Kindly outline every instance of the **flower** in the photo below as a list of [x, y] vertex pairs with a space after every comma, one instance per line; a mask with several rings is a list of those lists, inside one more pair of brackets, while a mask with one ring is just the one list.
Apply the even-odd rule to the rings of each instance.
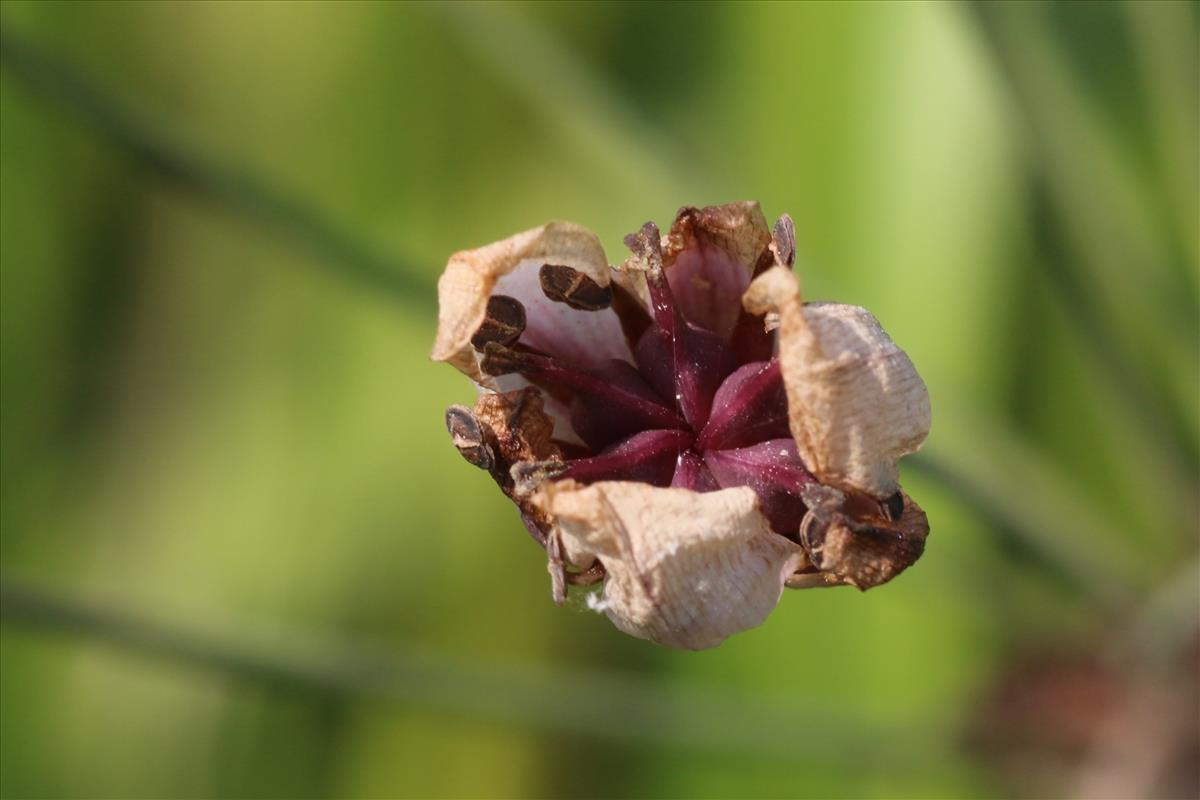
[[785, 215], [770, 230], [757, 203], [744, 202], [700, 209], [682, 208], [665, 237], [652, 222], [625, 239], [633, 256], [612, 268], [596, 235], [572, 223], [552, 222], [485, 247], [453, 254], [439, 282], [439, 325], [432, 358], [455, 366], [479, 386], [475, 407], [452, 406], [445, 417], [456, 448], [469, 462], [487, 471], [518, 507], [529, 533], [546, 549], [555, 601], [562, 602], [569, 586], [603, 582], [602, 596], [591, 603], [624, 632], [673, 647], [703, 649], [764, 621], [786, 588], [851, 585], [864, 590], [888, 581], [920, 557], [928, 530], [926, 515], [898, 486], [897, 459], [920, 448], [930, 426], [929, 394], [911, 362], [864, 308], [831, 303], [803, 303], [794, 273], [795, 239], [792, 220]]

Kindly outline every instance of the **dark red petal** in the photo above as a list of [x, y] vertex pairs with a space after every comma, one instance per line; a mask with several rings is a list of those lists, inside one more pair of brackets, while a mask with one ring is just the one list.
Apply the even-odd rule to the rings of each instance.
[[[636, 425], [636, 429], [661, 428], [684, 428], [685, 423], [650, 392], [630, 389], [630, 382], [614, 382], [611, 373], [603, 377], [571, 367], [553, 358], [538, 354], [505, 347], [496, 343], [488, 343], [484, 349], [484, 357], [480, 364], [482, 371], [492, 376], [519, 373], [533, 380], [551, 382], [573, 390], [589, 411], [607, 419], [624, 417], [630, 425]], [[611, 367], [611, 362], [605, 362], [599, 372]]]
[[795, 537], [807, 509], [800, 497], [801, 487], [815, 481], [798, 456], [794, 440], [788, 439], [772, 440], [741, 449], [707, 451], [703, 457], [711, 473], [721, 487], [750, 486], [758, 495], [763, 513], [774, 531], [789, 537]]
[[680, 454], [690, 446], [692, 437], [687, 432], [676, 430], [649, 430], [635, 435], [597, 456], [569, 462], [561, 477], [574, 479], [586, 483], [604, 480], [620, 480], [639, 481], [662, 487], [668, 486], [671, 482]]
[[712, 332], [686, 322], [681, 315], [669, 283], [660, 271], [650, 271], [646, 276], [652, 303], [655, 325], [646, 331], [634, 350], [635, 361], [652, 386], [661, 393], [669, 386], [666, 377], [668, 370], [673, 376], [673, 396], [682, 415], [695, 431], [701, 429], [707, 421], [714, 394], [722, 381], [738, 364], [729, 343]]
[[714, 395], [710, 418], [697, 439], [697, 449], [702, 452], [709, 450], [738, 448], [768, 439], [789, 437], [787, 399], [777, 360], [743, 365], [728, 376]]
[[731, 345], [740, 363], [769, 360], [773, 356], [775, 347], [775, 334], [765, 330], [763, 317], [742, 311], [730, 339]]
[[[572, 401], [570, 407], [570, 421], [577, 435], [595, 452], [611, 444], [648, 428], [682, 427], [682, 424], [669, 424], [669, 418], [665, 416], [655, 424], [647, 422], [645, 415], [630, 412], [626, 405], [614, 404], [610, 395], [580, 391]], [[623, 361], [614, 360], [597, 369], [591, 370], [589, 374], [604, 381], [609, 387], [666, 410], [670, 402], [659, 396], [644, 379], [635, 367]]]
[[702, 457], [692, 450], [687, 450], [680, 454], [670, 486], [677, 488], [683, 488], [699, 492], [717, 491], [720, 487], [705, 464]]
[[634, 347], [634, 358], [639, 372], [659, 395], [670, 402], [673, 407], [678, 407], [675, 367], [675, 356], [670, 337], [662, 328], [655, 324], [648, 329]]
[[749, 284], [750, 277], [746, 270], [724, 251], [712, 245], [695, 241], [677, 255], [673, 264], [666, 269], [667, 278], [679, 309], [687, 320], [702, 328], [712, 331], [727, 340], [731, 334], [742, 310], [741, 299]]

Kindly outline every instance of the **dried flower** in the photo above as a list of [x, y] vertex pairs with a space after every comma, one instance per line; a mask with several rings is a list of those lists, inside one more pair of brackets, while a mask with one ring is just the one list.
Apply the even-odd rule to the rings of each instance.
[[771, 231], [755, 202], [680, 211], [666, 237], [650, 222], [625, 239], [633, 256], [611, 269], [596, 235], [572, 223], [554, 222], [490, 245], [452, 256], [439, 282], [439, 327], [432, 358], [450, 363], [476, 382], [482, 391], [473, 409], [456, 405], [447, 411], [447, 426], [463, 458], [487, 471], [518, 507], [531, 536], [546, 549], [555, 600], [561, 603], [569, 586], [604, 582], [602, 597], [593, 602], [624, 632], [671, 646], [700, 650], [764, 621], [784, 589], [849, 584], [864, 590], [889, 580], [920, 557], [929, 527], [924, 512], [899, 488], [896, 461], [920, 447], [930, 427], [929, 395], [910, 361], [865, 309], [832, 303], [803, 303], [792, 267], [795, 257], [794, 229], [786, 214]]

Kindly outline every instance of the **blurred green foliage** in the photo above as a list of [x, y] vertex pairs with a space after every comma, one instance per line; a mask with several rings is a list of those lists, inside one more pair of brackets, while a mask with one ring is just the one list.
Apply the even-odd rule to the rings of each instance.
[[[1, 559], [6, 580], [123, 612], [265, 655], [272, 668], [189, 654], [164, 661], [128, 644], [140, 636], [46, 635], [6, 594], [0, 656], [0, 792], [6, 797], [505, 797], [509, 796], [962, 797], [1105, 790], [1177, 793], [1173, 761], [1130, 785], [1145, 763], [1134, 747], [1110, 783], [1088, 783], [1088, 766], [1104, 756], [1103, 727], [1138, 687], [1175, 693], [1177, 649], [1195, 646], [1195, 587], [1175, 576], [1194, 572], [1197, 540], [1198, 10], [1194, 3], [1057, 4], [591, 3], [527, 4], [3, 3], [0, 138]], [[897, 582], [864, 595], [845, 590], [788, 594], [766, 624], [706, 653], [676, 653], [624, 637], [579, 602], [553, 607], [543, 560], [506, 500], [448, 444], [441, 412], [474, 392], [453, 370], [428, 363], [436, 303], [431, 287], [448, 255], [560, 217], [594, 228], [619, 262], [622, 235], [679, 207], [748, 199], [795, 218], [806, 294], [868, 306], [916, 362], [932, 393], [935, 425], [924, 460], [905, 470], [906, 487], [928, 510], [933, 529], [926, 556]], [[1109, 697], [1076, 740], [1051, 745], [1022, 731], [1056, 729], [1065, 712], [1055, 692], [1025, 720], [994, 717], [998, 686], [1038, 682], [1040, 662], [1108, 665]], [[352, 662], [329, 679], [288, 679], [296, 642], [318, 641]], [[377, 674], [352, 666], [366, 652], [389, 668], [418, 652], [423, 665], [380, 692]], [[551, 687], [539, 701], [523, 702], [530, 685]]]

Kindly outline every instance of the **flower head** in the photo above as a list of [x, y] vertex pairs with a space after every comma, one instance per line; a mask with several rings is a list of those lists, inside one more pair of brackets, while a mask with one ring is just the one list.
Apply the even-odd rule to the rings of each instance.
[[547, 552], [555, 600], [561, 602], [570, 584], [605, 583], [597, 606], [624, 632], [672, 646], [696, 649], [714, 646], [731, 634], [761, 624], [784, 589], [845, 584], [867, 589], [889, 580], [920, 557], [929, 526], [922, 510], [899, 488], [896, 461], [921, 446], [931, 424], [927, 390], [907, 356], [893, 343], [870, 313], [856, 306], [803, 302], [792, 268], [796, 253], [793, 226], [786, 214], [770, 230], [756, 203], [738, 203], [702, 209], [683, 208], [664, 237], [652, 222], [625, 239], [633, 255], [611, 268], [596, 235], [578, 226], [557, 221], [451, 258], [439, 282], [439, 327], [432, 358], [452, 364], [481, 387], [474, 409], [456, 405], [447, 411], [447, 425], [459, 452], [488, 473], [516, 504], [530, 533]]

